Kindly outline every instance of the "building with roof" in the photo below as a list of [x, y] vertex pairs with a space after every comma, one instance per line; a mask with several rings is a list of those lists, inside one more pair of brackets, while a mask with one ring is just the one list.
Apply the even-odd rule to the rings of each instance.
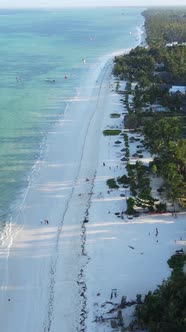
[[186, 86], [173, 86], [169, 89], [169, 93], [172, 94], [178, 94], [185, 95], [186, 93]]

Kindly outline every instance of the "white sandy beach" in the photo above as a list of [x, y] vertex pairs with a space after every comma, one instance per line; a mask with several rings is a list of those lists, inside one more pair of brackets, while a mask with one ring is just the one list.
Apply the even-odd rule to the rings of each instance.
[[[121, 96], [114, 92], [114, 82], [111, 76], [112, 64], [109, 60], [101, 65], [85, 85], [86, 89], [79, 91], [78, 97], [71, 101], [70, 105], [63, 118], [58, 121], [49, 134], [43, 159], [37, 164], [30, 186], [17, 216], [7, 228], [0, 254], [1, 309], [0, 313], [1, 331], [6, 332], [57, 332], [94, 331], [98, 332], [111, 331], [110, 322], [99, 323], [94, 322], [96, 317], [102, 316], [106, 318], [107, 306], [101, 307], [104, 302], [109, 301], [112, 289], [117, 289], [117, 297], [111, 300], [118, 304], [124, 294], [129, 299], [134, 299], [137, 293], [145, 294], [148, 290], [152, 290], [171, 273], [166, 262], [175, 249], [185, 246], [185, 241], [178, 241], [181, 237], [185, 240], [185, 214], [179, 214], [176, 219], [171, 214], [142, 216], [133, 220], [117, 218], [114, 212], [120, 212], [126, 208], [126, 198], [119, 195], [124, 192], [127, 197], [130, 190], [108, 192], [105, 180], [125, 173], [125, 164], [120, 162], [123, 143], [118, 146], [114, 144], [116, 137], [109, 138], [102, 135], [102, 131], [109, 126], [122, 126], [123, 115], [118, 119], [110, 119], [110, 113], [124, 113], [123, 107], [120, 100]], [[159, 231], [158, 242], [154, 232], [157, 226]], [[135, 151], [135, 143], [130, 143], [130, 149]], [[49, 225], [40, 222], [45, 219], [49, 220]], [[89, 223], [82, 223], [86, 215]]]
[[[112, 331], [110, 322], [111, 318], [117, 317], [117, 311], [108, 314], [109, 310], [112, 310], [116, 304], [120, 304], [122, 296], [126, 296], [128, 301], [136, 300], [136, 294], [146, 295], [148, 291], [153, 291], [165, 279], [170, 275], [171, 271], [167, 264], [167, 260], [174, 254], [176, 249], [185, 248], [186, 244], [185, 238], [186, 234], [186, 213], [181, 213], [174, 216], [170, 213], [153, 215], [143, 214], [137, 218], [129, 219], [124, 213], [123, 218], [118, 218], [116, 214], [126, 210], [126, 200], [130, 195], [130, 189], [109, 190], [106, 184], [106, 180], [113, 177], [115, 178], [127, 173], [125, 166], [127, 165], [119, 160], [123, 157], [121, 150], [124, 146], [124, 141], [119, 146], [113, 143], [118, 139], [122, 141], [120, 136], [106, 137], [102, 136], [100, 140], [99, 163], [95, 180], [94, 194], [90, 210], [90, 223], [87, 224], [87, 234], [86, 248], [89, 261], [86, 267], [86, 272], [88, 323], [87, 331], [93, 331], [97, 332]], [[112, 91], [107, 100], [107, 114], [104, 119], [104, 125], [103, 129], [112, 128], [120, 128], [124, 115], [126, 112], [121, 101], [121, 95]], [[127, 326], [133, 318], [134, 307], [123, 309], [122, 311], [125, 326]], [[147, 165], [152, 158], [148, 152], [144, 150], [142, 159], [138, 159]], [[137, 150], [137, 146], [141, 142], [135, 142], [131, 143], [129, 139], [130, 156]], [[156, 189], [160, 186], [156, 185], [157, 179], [153, 179], [152, 185], [154, 194], [157, 194]], [[121, 117], [116, 119], [110, 118], [110, 113], [120, 113]], [[130, 132], [126, 130], [128, 137], [140, 137], [139, 135]], [[135, 163], [137, 159], [130, 157], [130, 162]], [[101, 161], [106, 162], [103, 168]], [[159, 231], [156, 237], [156, 227]], [[112, 79], [111, 85], [113, 85], [114, 79]], [[124, 88], [121, 83], [121, 90]], [[124, 193], [125, 197], [120, 196]]]

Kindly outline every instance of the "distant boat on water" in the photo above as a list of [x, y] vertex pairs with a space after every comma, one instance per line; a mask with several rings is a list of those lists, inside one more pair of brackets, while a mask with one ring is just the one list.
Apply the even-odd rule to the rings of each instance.
[[18, 76], [16, 76], [16, 80], [17, 82], [21, 82], [22, 81], [22, 77]]
[[46, 78], [45, 81], [48, 82], [54, 83], [55, 81], [55, 79], [50, 78]]

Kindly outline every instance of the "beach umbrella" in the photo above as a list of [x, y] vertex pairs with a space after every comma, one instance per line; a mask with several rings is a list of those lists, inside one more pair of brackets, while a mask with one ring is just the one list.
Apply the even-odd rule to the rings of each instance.
[[124, 157], [119, 160], [123, 161], [128, 161], [129, 159]]
[[124, 148], [119, 151], [124, 152], [126, 151], [126, 148]]
[[121, 144], [122, 142], [118, 140], [114, 142], [116, 143], [114, 144]]

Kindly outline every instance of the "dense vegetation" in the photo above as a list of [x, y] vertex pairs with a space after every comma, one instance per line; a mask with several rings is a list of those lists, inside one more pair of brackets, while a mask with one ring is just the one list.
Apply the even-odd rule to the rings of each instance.
[[156, 154], [157, 156], [151, 164], [151, 167], [154, 167], [154, 174], [158, 174], [160, 176], [164, 179], [164, 183], [162, 187], [162, 190], [164, 194], [164, 197], [171, 201], [174, 206], [176, 202], [181, 206], [185, 206], [186, 182], [186, 139], [179, 138], [179, 120], [175, 117], [163, 117], [165, 118], [156, 119], [155, 117], [155, 121], [149, 125], [149, 121], [146, 122], [144, 126], [145, 144], [152, 154]]
[[[165, 70], [169, 73], [170, 73], [170, 81], [173, 82], [184, 84], [186, 84], [186, 44], [182, 45], [177, 45], [170, 47], [166, 47], [164, 55], [161, 60], [164, 61], [165, 66]], [[186, 35], [186, 31], [185, 29], [185, 33]]]
[[[138, 160], [135, 165], [127, 164], [128, 175], [124, 175], [116, 180], [118, 184], [126, 184], [130, 186], [131, 197], [127, 199], [127, 214], [135, 214], [135, 207], [138, 206], [161, 212], [166, 210], [166, 203], [156, 201], [151, 195], [151, 188], [148, 174], [161, 177], [163, 181], [159, 193], [176, 208], [178, 206], [182, 208], [186, 206], [186, 92], [172, 94], [168, 91], [172, 85], [186, 85], [186, 8], [180, 9], [152, 9], [144, 11], [147, 47], [138, 46], [127, 54], [116, 57], [113, 72], [118, 78], [128, 80], [124, 94], [124, 101], [128, 114], [125, 119], [125, 125], [130, 129], [142, 131], [144, 138], [142, 145], [148, 149], [154, 158], [147, 168]], [[145, 296], [144, 301], [140, 301], [136, 308], [136, 321], [131, 324], [131, 330], [137, 328], [146, 329], [150, 332], [181, 332], [186, 331], [186, 277], [183, 268], [186, 257], [182, 252], [172, 256], [168, 263], [173, 270], [170, 278], [162, 283], [154, 292], [150, 292]], [[142, 150], [138, 150], [138, 156]]]
[[171, 277], [164, 281], [153, 293], [149, 292], [145, 297], [143, 303], [137, 305], [136, 310], [136, 316], [137, 320], [135, 324], [140, 326], [140, 328], [146, 328], [147, 326], [149, 332], [182, 332], [186, 331], [186, 305], [185, 307], [186, 299], [186, 277], [183, 271], [184, 263], [186, 259], [186, 255], [180, 254], [176, 254], [171, 257], [168, 261], [169, 267], [173, 268], [172, 272]]
[[138, 81], [140, 85], [145, 86], [146, 86], [151, 82], [153, 78], [154, 60], [154, 59], [145, 48], [139, 46], [134, 49], [132, 49], [130, 53], [123, 56], [119, 56], [115, 58], [115, 64], [113, 72], [115, 76], [120, 76], [121, 80], [122, 78], [126, 78], [131, 81], [134, 80]]
[[181, 43], [186, 41], [186, 8], [182, 8], [178, 9], [174, 8], [170, 9], [164, 9], [153, 9], [145, 11], [143, 14], [145, 18], [145, 27], [147, 34], [147, 43], [151, 48], [159, 46], [160, 47], [164, 46], [167, 43], [171, 43], [176, 41]]
[[[168, 42], [173, 42], [179, 34], [179, 38], [175, 41], [186, 42], [186, 10], [156, 10], [148, 10], [143, 13], [146, 19], [145, 23], [148, 45], [146, 48], [139, 46], [132, 50], [127, 54], [115, 58], [115, 62], [113, 73], [120, 79], [127, 79], [128, 83], [126, 87], [124, 102], [128, 111], [125, 123], [129, 129], [143, 128], [144, 140], [144, 145], [151, 153], [154, 157], [154, 161], [151, 163], [150, 167], [152, 174], [162, 177], [164, 181], [161, 191], [163, 197], [170, 201], [176, 207], [178, 203], [182, 207], [186, 206], [186, 114], [186, 94], [178, 93], [172, 95], [169, 92], [171, 85], [183, 84], [186, 85], [186, 45], [175, 45], [167, 47], [163, 46]], [[129, 176], [133, 195], [137, 193], [139, 185], [131, 179], [138, 177], [136, 172], [133, 177]], [[129, 104], [129, 96], [132, 96], [133, 102]], [[171, 33], [166, 31], [171, 27]], [[149, 199], [152, 202], [149, 190]]]
[[160, 84], [164, 83], [171, 84], [186, 84], [186, 44], [182, 45], [177, 45], [171, 46], [164, 48], [146, 48], [139, 46], [134, 49], [128, 54], [116, 57], [115, 60], [115, 64], [113, 72], [116, 76], [118, 76], [122, 79], [128, 79], [131, 81], [138, 81], [139, 85], [144, 88], [151, 84], [155, 82]]

